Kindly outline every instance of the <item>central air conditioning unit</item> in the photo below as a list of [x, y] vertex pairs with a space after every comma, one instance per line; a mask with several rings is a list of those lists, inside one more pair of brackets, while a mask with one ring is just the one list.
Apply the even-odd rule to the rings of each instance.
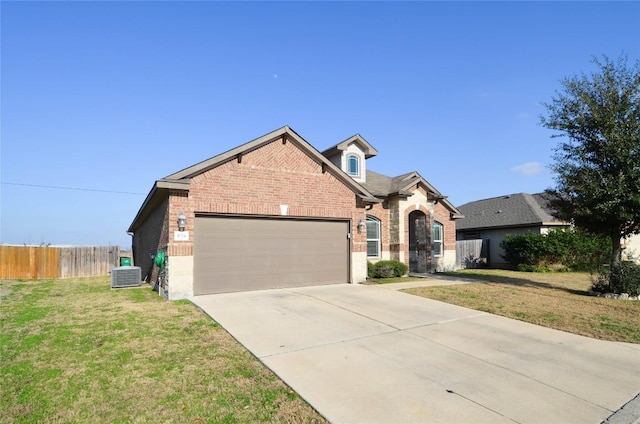
[[121, 267], [115, 267], [111, 269], [111, 288], [136, 287], [141, 286], [141, 268], [136, 266], [125, 266]]

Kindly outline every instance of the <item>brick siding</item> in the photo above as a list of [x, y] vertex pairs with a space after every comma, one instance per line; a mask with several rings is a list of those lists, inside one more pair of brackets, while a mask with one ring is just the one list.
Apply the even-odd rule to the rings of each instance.
[[365, 208], [357, 208], [355, 193], [328, 172], [322, 172], [322, 166], [298, 148], [295, 142], [276, 140], [256, 150], [244, 154], [240, 160], [234, 159], [192, 178], [188, 195], [171, 195], [169, 226], [171, 232], [177, 229], [177, 219], [181, 210], [187, 217], [187, 230], [192, 236], [188, 242], [171, 242], [169, 246], [171, 255], [192, 255], [193, 238], [198, 237], [193, 232], [195, 213], [215, 213], [269, 215], [277, 216], [281, 215], [280, 205], [288, 205], [287, 216], [350, 219], [352, 224], [352, 251], [357, 252], [366, 251], [366, 233], [362, 234], [357, 232], [357, 224], [360, 219], [365, 219]]
[[158, 251], [167, 249], [169, 230], [168, 222], [169, 214], [169, 201], [167, 199], [158, 206], [135, 232], [132, 242], [133, 246], [134, 264], [140, 267], [143, 280], [151, 283], [157, 281], [159, 268], [154, 265], [154, 260], [150, 255], [155, 255]]
[[450, 217], [450, 210], [440, 203], [434, 204], [434, 219], [439, 222], [443, 225], [444, 237], [443, 241], [444, 245], [444, 250], [456, 250], [456, 221]]

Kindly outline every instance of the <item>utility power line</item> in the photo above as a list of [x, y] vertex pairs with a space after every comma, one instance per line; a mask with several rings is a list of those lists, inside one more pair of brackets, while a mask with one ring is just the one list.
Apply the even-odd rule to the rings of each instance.
[[140, 195], [144, 195], [144, 193], [129, 192], [123, 191], [107, 190], [97, 189], [93, 189], [74, 187], [52, 186], [48, 185], [30, 184], [22, 183], [4, 182], [0, 182], [0, 184], [7, 185], [20, 186], [41, 188], [54, 189], [68, 190], [83, 191], [93, 192], [108, 193], [117, 194]]

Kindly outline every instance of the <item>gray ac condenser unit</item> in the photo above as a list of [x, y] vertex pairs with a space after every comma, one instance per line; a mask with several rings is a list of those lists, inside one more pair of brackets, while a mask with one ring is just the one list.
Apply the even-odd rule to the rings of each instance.
[[136, 287], [141, 286], [141, 268], [136, 266], [125, 266], [121, 267], [115, 267], [111, 269], [111, 288]]

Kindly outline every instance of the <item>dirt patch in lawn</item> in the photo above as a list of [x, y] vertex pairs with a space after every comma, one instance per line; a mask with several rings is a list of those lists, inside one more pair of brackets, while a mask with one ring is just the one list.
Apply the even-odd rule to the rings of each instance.
[[548, 273], [544, 274], [497, 270], [474, 270], [450, 274], [479, 281], [474, 284], [414, 288], [405, 290], [406, 292], [466, 307], [573, 333], [606, 340], [640, 343], [640, 301], [628, 301], [599, 298], [588, 295], [591, 279], [588, 273]]

